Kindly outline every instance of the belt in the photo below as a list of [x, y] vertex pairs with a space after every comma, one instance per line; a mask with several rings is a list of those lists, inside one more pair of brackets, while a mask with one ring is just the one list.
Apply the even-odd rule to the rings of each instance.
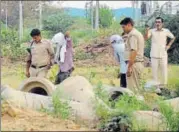
[[39, 66], [31, 65], [31, 67], [37, 69], [38, 68], [42, 68], [47, 66], [48, 65]]
[[141, 62], [141, 63], [145, 61], [135, 61], [135, 63]]

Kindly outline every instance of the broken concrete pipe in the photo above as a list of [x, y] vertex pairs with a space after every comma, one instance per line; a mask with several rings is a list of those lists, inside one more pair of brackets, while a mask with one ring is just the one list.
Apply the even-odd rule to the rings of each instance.
[[55, 85], [53, 83], [46, 79], [44, 78], [32, 77], [30, 78], [29, 78], [22, 83], [19, 88], [20, 91], [28, 92], [38, 94], [47, 96], [51, 96], [53, 92], [55, 89]]
[[[34, 110], [38, 110], [45, 109], [49, 111], [53, 111], [54, 109], [53, 102], [53, 98], [49, 96], [45, 96], [36, 94], [19, 91], [12, 88], [6, 86], [3, 91], [2, 90], [1, 96], [4, 101], [4, 102], [8, 102], [9, 104], [18, 108], [30, 109]], [[69, 100], [61, 99], [60, 100], [62, 103], [67, 102], [69, 106], [70, 116], [71, 119], [78, 121], [83, 122], [88, 125], [94, 123], [97, 119], [97, 118], [94, 113], [92, 108], [87, 105], [87, 104]]]
[[[49, 97], [35, 94], [31, 93], [23, 92], [15, 90], [11, 88], [5, 87], [1, 94], [1, 95], [3, 99], [7, 101], [12, 105], [14, 106], [14, 105], [20, 108], [27, 108], [37, 110], [39, 110], [43, 108], [48, 110], [52, 110], [54, 109], [53, 106], [52, 97]], [[97, 119], [98, 119], [94, 112], [92, 105], [89, 105], [84, 102], [89, 102], [87, 101], [79, 103], [81, 102], [79, 102], [61, 99], [60, 99], [62, 102], [67, 101], [70, 107], [71, 118], [74, 119], [74, 118], [79, 121], [81, 121], [86, 124], [92, 124], [96, 123]], [[162, 119], [160, 118], [161, 114], [157, 112], [149, 111], [151, 112], [144, 112], [146, 111], [140, 112], [142, 111], [138, 112], [134, 112], [134, 119], [136, 119], [136, 123], [139, 125], [140, 125], [142, 121], [143, 125], [151, 129], [146, 129], [149, 130], [168, 130], [163, 128], [165, 128], [163, 125], [160, 129], [160, 127], [156, 125], [159, 124], [161, 125], [162, 121], [161, 122]], [[157, 113], [159, 114], [154, 114]]]
[[107, 132], [111, 131], [115, 132], [124, 131], [137, 131], [141, 130], [154, 131], [164, 131], [168, 130], [167, 126], [166, 121], [162, 114], [158, 112], [148, 111], [137, 111], [133, 112], [131, 117], [128, 116], [130, 115], [119, 115], [114, 117], [107, 122], [100, 130], [101, 131]]

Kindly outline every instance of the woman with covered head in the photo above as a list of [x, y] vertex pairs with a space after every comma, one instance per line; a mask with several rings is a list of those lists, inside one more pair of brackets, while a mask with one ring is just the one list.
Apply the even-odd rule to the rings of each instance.
[[[74, 69], [73, 58], [73, 49], [72, 40], [70, 36], [70, 32], [68, 31], [67, 31], [64, 36], [62, 33], [60, 33], [56, 34], [53, 38], [52, 41], [57, 44], [56, 58], [55, 59], [56, 62], [59, 66], [59, 71], [56, 77], [55, 84], [59, 84], [60, 83], [64, 80], [69, 77]], [[54, 41], [57, 40], [56, 42]]]

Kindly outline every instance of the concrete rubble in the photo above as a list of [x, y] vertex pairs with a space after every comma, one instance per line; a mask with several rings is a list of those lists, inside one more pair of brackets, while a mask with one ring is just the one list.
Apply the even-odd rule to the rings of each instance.
[[[95, 101], [103, 105], [105, 109], [111, 112], [116, 111], [109, 107], [101, 100], [97, 97], [95, 95], [93, 87], [88, 80], [81, 76], [73, 76], [75, 77], [70, 77], [60, 84], [55, 86], [50, 82], [45, 79], [35, 78], [29, 78], [20, 86], [19, 90], [16, 90], [7, 86], [1, 87], [1, 94], [2, 100], [7, 102], [13, 106], [20, 108], [25, 108], [35, 110], [46, 109], [51, 111], [54, 110], [53, 103], [53, 97], [58, 96], [60, 101], [68, 103], [70, 108], [71, 117], [84, 123], [90, 125], [94, 124], [96, 125], [99, 120], [95, 112]], [[154, 131], [160, 131], [167, 130], [166, 123], [165, 125], [165, 120], [161, 113], [152, 111], [137, 111], [133, 113], [133, 116], [136, 124], [144, 126], [149, 130]], [[122, 88], [110, 88], [106, 85], [104, 89], [105, 89], [109, 95], [115, 91], [119, 91], [123, 94], [126, 93], [131, 96], [135, 96], [130, 90]], [[179, 98], [175, 98], [173, 99], [167, 100], [164, 102], [170, 103], [172, 107], [173, 107], [175, 111], [179, 112]], [[36, 88], [36, 87], [41, 88], [45, 90], [48, 96], [41, 95], [32, 93], [31, 89]]]

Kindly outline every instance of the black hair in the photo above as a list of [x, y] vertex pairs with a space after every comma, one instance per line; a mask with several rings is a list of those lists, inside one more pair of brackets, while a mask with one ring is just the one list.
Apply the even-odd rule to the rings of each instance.
[[30, 37], [39, 36], [41, 33], [39, 29], [33, 29], [30, 34], [32, 36]]
[[163, 18], [159, 16], [158, 18], [157, 16], [155, 20], [160, 19], [161, 19], [161, 20], [163, 24], [164, 20]]
[[126, 25], [130, 23], [133, 27], [134, 26], [134, 22], [132, 18], [128, 17], [124, 18], [120, 23], [120, 25]]

